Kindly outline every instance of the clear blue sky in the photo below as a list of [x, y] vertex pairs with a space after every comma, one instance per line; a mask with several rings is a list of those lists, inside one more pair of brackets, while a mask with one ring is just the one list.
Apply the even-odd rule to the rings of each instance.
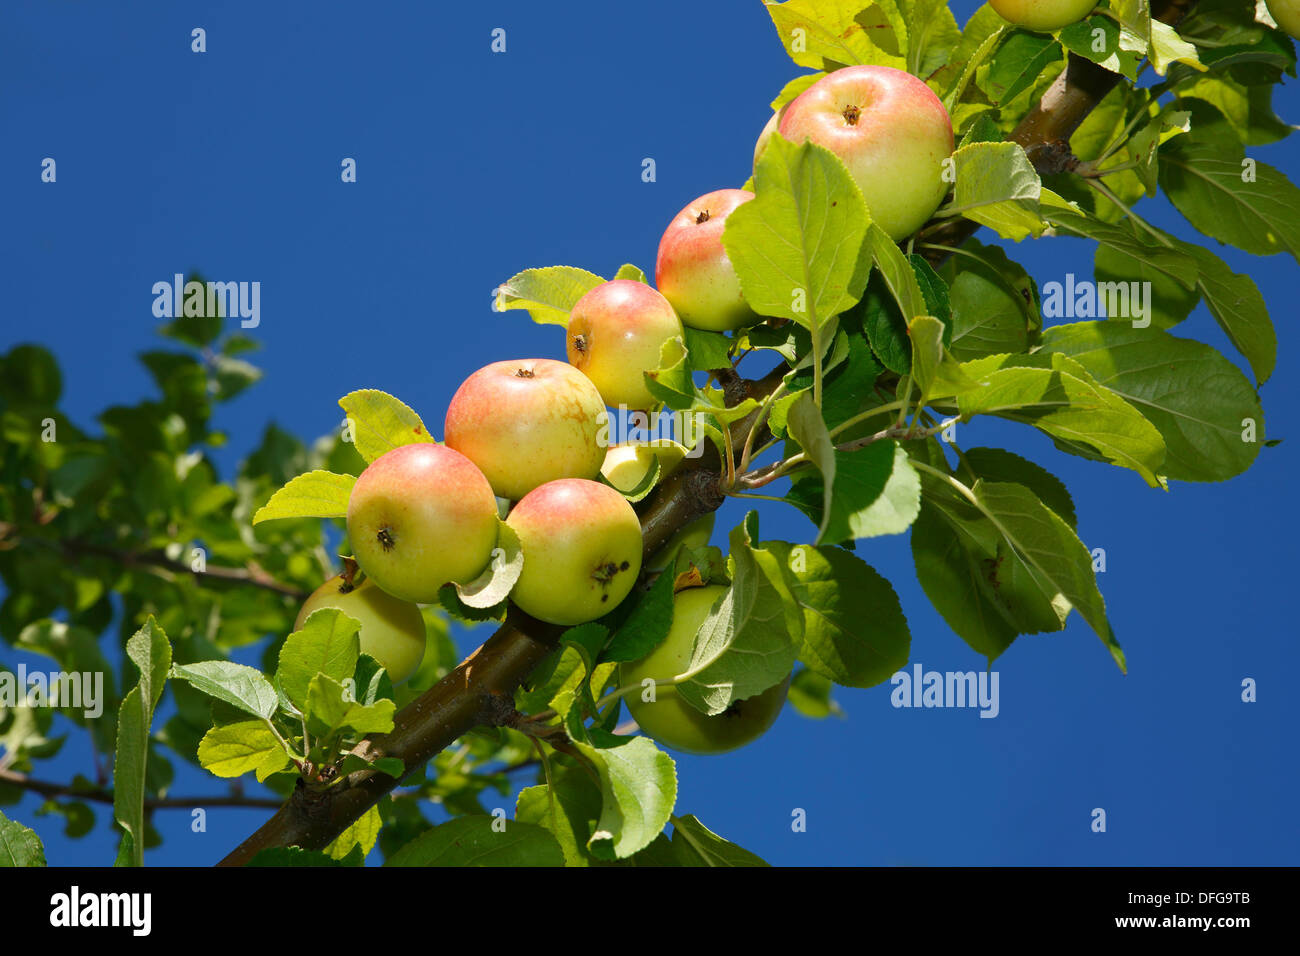
[[[134, 354], [157, 345], [151, 284], [196, 267], [213, 279], [261, 281], [264, 380], [218, 413], [231, 442], [218, 458], [227, 476], [271, 420], [308, 439], [337, 424], [337, 397], [359, 387], [384, 387], [439, 424], [455, 385], [491, 360], [564, 354], [559, 330], [489, 310], [492, 287], [524, 267], [571, 263], [608, 276], [625, 260], [651, 270], [659, 236], [674, 212], [700, 193], [743, 183], [772, 96], [795, 74], [760, 3], [659, 3], [338, 4], [178, 3], [80, 4], [7, 0], [0, 15], [0, 251], [7, 297], [0, 349], [28, 340], [52, 347], [64, 370], [66, 410], [84, 426], [108, 403], [137, 401], [153, 388]], [[1169, 494], [1151, 491], [1133, 473], [1065, 456], [1025, 428], [978, 422], [964, 428], [963, 446], [1005, 443], [1056, 472], [1074, 492], [1083, 540], [1108, 552], [1101, 585], [1131, 669], [1124, 677], [1077, 615], [1063, 634], [1021, 638], [999, 662], [1001, 714], [990, 721], [969, 710], [893, 710], [888, 687], [836, 692], [848, 719], [811, 722], [789, 709], [763, 740], [728, 757], [679, 757], [680, 809], [776, 864], [1295, 864], [1300, 856], [1295, 818], [1297, 701], [1291, 681], [1300, 668], [1294, 621], [1296, 439], [1262, 452], [1252, 472], [1227, 485], [1175, 484]], [[1291, 436], [1297, 419], [1296, 262], [1284, 256], [1258, 260], [1225, 248], [1225, 259], [1258, 281], [1279, 329], [1279, 368], [1264, 392], [1270, 437]], [[949, 631], [916, 584], [906, 537], [865, 542], [858, 552], [894, 583], [913, 630], [912, 660], [938, 671], [980, 669], [983, 660]], [[263, 819], [265, 811], [211, 811], [207, 834], [190, 834], [188, 813], [159, 814], [165, 841], [150, 863], [212, 864]], [[91, 838], [71, 843], [31, 798], [5, 812], [38, 826], [54, 863], [111, 863], [114, 842], [103, 821]], [[1010, 249], [1041, 283], [1091, 273], [1091, 244], [1053, 239]], [[810, 541], [814, 530], [800, 514], [774, 505], [763, 513], [764, 536]], [[1287, 142], [1250, 152], [1300, 180], [1296, 149]], [[43, 776], [89, 772], [86, 748], [70, 745]], [[1225, 346], [1203, 307], [1178, 332]], [[179, 763], [175, 793], [221, 786]], [[1181, 218], [1161, 201], [1141, 206], [1158, 225], [1181, 229]], [[1300, 119], [1294, 81], [1276, 99], [1283, 118]], [[58, 184], [40, 183], [40, 161], [58, 160]], [[206, 28], [208, 53], [190, 53], [190, 30]], [[340, 183], [342, 158], [357, 159], [359, 182]], [[1244, 677], [1258, 680], [1258, 703], [1239, 701]], [[1106, 808], [1108, 833], [1090, 832], [1092, 808]], [[490, 52], [490, 31], [507, 30], [507, 53]], [[658, 182], [641, 182], [642, 158], [656, 159]], [[807, 833], [791, 832], [792, 809], [808, 811]], [[717, 541], [744, 510], [725, 506]], [[952, 4], [963, 22], [976, 4]]]

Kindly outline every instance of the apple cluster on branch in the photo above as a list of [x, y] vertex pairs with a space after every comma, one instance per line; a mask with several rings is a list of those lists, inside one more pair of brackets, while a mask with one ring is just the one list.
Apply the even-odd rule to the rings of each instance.
[[[243, 865], [268, 846], [324, 847], [410, 774], [475, 725], [497, 723], [500, 698], [509, 697], [551, 651], [564, 627], [592, 620], [627, 596], [641, 568], [690, 523], [717, 510], [727, 494], [768, 482], [794, 461], [748, 473], [752, 448], [766, 439], [766, 415], [790, 368], [781, 364], [759, 380], [742, 379], [731, 367], [713, 371], [732, 409], [752, 399], [758, 407], [722, 428], [724, 454], [711, 445], [664, 478], [636, 510], [614, 489], [593, 481], [605, 453], [591, 453], [590, 421], [608, 404], [647, 407], [655, 399], [645, 383], [626, 369], [659, 369], [665, 344], [682, 335], [682, 323], [697, 329], [734, 330], [757, 322], [731, 272], [718, 268], [723, 221], [755, 194], [733, 189], [707, 194], [678, 213], [665, 236], [655, 271], [659, 290], [622, 278], [594, 287], [573, 306], [565, 340], [569, 364], [539, 359], [496, 363], [472, 375], [450, 401], [444, 447], [425, 442], [402, 446], [374, 461], [357, 482], [348, 507], [349, 536], [368, 581], [402, 601], [436, 602], [441, 582], [469, 580], [490, 561], [502, 527], [508, 528], [534, 562], [523, 562], [504, 624], [477, 651], [394, 717], [392, 732], [369, 737], [353, 752], [364, 760], [397, 759], [404, 769], [400, 776], [364, 768], [324, 790], [300, 784], [291, 800], [221, 863]], [[920, 176], [905, 190], [877, 175], [885, 142], [889, 161], [923, 168], [941, 163], [953, 150], [952, 129], [943, 105], [924, 83], [906, 72], [879, 67], [847, 67], [812, 85], [774, 116], [756, 150], [761, 157], [772, 131], [787, 140], [818, 142], [839, 155], [862, 191], [876, 223], [894, 242], [916, 234], [954, 246], [976, 229], [975, 223], [955, 218], [923, 230], [945, 195], [946, 185]], [[1068, 139], [1118, 78], [1073, 54], [1064, 72], [1009, 137], [1036, 159]], [[1000, 0], [992, 6], [1007, 19], [1034, 29], [1053, 30], [1090, 12], [1092, 1], [1046, 4]], [[666, 692], [661, 703], [684, 712], [658, 735], [655, 724], [668, 712], [628, 703], [643, 729], [691, 749], [691, 726], [710, 719]], [[654, 654], [620, 669], [624, 686], [681, 669], [681, 642], [670, 637]], [[723, 589], [703, 587], [677, 595], [673, 627], [693, 633]], [[774, 719], [786, 689], [781, 685], [741, 702], [763, 727]], [[846, 103], [883, 100], [915, 119], [902, 131]], [[392, 486], [417, 480], [423, 511], [398, 515], [393, 506]], [[420, 540], [456, 539], [455, 564], [430, 568]], [[946, 423], [905, 426], [900, 422], [857, 442], [934, 433]], [[312, 600], [365, 604], [365, 584], [350, 592], [331, 581]], [[1153, 13], [1164, 22], [1178, 22], [1194, 5], [1186, 0], [1165, 0]], [[588, 581], [592, 561], [608, 562], [609, 574], [593, 587]], [[497, 517], [496, 496], [517, 502], [502, 525]], [[706, 732], [695, 741], [703, 751], [717, 743]], [[367, 651], [382, 661], [393, 650], [371, 646]], [[394, 681], [407, 668], [390, 667]]]

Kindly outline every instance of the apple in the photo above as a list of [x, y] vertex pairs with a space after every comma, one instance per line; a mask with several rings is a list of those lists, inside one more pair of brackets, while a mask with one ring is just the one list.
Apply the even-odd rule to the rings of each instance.
[[[736, 749], [757, 739], [774, 723], [784, 703], [789, 684], [788, 676], [785, 681], [753, 697], [736, 701], [723, 713], [712, 716], [706, 715], [681, 699], [674, 685], [662, 685], [655, 688], [655, 700], [645, 701], [640, 687], [623, 698], [641, 730], [669, 748], [689, 753], [714, 754]], [[646, 680], [667, 680], [685, 672], [688, 667], [698, 631], [714, 606], [728, 590], [725, 586], [712, 585], [680, 591], [674, 598], [672, 625], [665, 641], [641, 660], [620, 665], [619, 686], [640, 685]]]
[[678, 553], [683, 547], [698, 548], [708, 544], [715, 526], [716, 512], [712, 512], [688, 524], [676, 532], [663, 547], [656, 552], [645, 564], [649, 571], [662, 571], [670, 568], [675, 560]]
[[433, 443], [417, 443], [397, 447], [376, 459], [364, 470], [351, 491], [347, 511], [347, 530], [354, 556], [363, 571], [381, 589], [394, 597], [419, 603], [435, 603], [439, 588], [449, 582], [467, 582], [481, 573], [490, 562], [498, 533], [497, 503], [487, 478], [468, 458], [453, 449]]
[[654, 407], [659, 403], [646, 386], [643, 373], [661, 368], [661, 348], [670, 340], [683, 335], [682, 325], [668, 300], [659, 292], [639, 280], [617, 279], [598, 286], [587, 293], [573, 306], [567, 328], [566, 349], [569, 362], [587, 376], [597, 388], [605, 405], [639, 410]]
[[649, 473], [656, 458], [659, 463], [661, 480], [673, 472], [684, 458], [686, 450], [682, 445], [675, 443], [656, 444], [624, 443], [608, 447], [600, 472], [611, 485], [626, 494], [636, 490]]
[[606, 455], [598, 440], [601, 418], [607, 414], [598, 389], [583, 373], [567, 363], [548, 359], [526, 359], [493, 363], [478, 370], [463, 382], [450, 402], [445, 421], [445, 444], [465, 455], [482, 470], [498, 497], [517, 501], [541, 484], [563, 478], [595, 478]]
[[1300, 39], [1300, 0], [1266, 0], [1266, 5], [1270, 14], [1281, 29], [1294, 38]]
[[1054, 31], [1084, 19], [1097, 4], [1094, 0], [989, 0], [990, 6], [1002, 17], [1015, 25], [1039, 32]]
[[341, 574], [327, 581], [306, 599], [295, 621], [294, 630], [299, 630], [312, 612], [324, 608], [335, 608], [360, 622], [359, 640], [361, 652], [369, 655], [383, 665], [393, 683], [398, 684], [410, 677], [421, 663], [426, 649], [427, 637], [425, 623], [417, 605], [389, 595], [377, 586], [373, 579], [366, 577], [357, 585], [348, 584]]
[[762, 318], [753, 312], [743, 298], [739, 280], [722, 244], [726, 217], [738, 206], [754, 198], [753, 192], [739, 189], [721, 189], [701, 196], [685, 207], [671, 220], [660, 241], [656, 264], [656, 285], [673, 307], [683, 323], [692, 328], [711, 331], [728, 331], [757, 323]]
[[951, 120], [941, 101], [922, 80], [902, 70], [883, 66], [864, 65], [841, 68], [819, 80], [788, 104], [777, 128], [783, 138], [797, 144], [809, 140], [839, 155], [861, 190], [874, 221], [896, 242], [915, 233], [937, 210], [949, 188], [942, 175], [944, 161], [952, 154], [954, 143]]
[[777, 131], [784, 110], [779, 110], [774, 112], [760, 132], [753, 154], [753, 163], [756, 168], [759, 159], [764, 151], [773, 133]]
[[516, 504], [506, 521], [519, 537], [524, 559], [523, 569], [510, 597], [528, 615], [549, 623], [570, 626], [591, 621], [614, 609], [629, 593], [641, 569], [643, 543], [639, 518], [622, 494], [599, 482], [581, 479], [563, 479], [540, 485]]

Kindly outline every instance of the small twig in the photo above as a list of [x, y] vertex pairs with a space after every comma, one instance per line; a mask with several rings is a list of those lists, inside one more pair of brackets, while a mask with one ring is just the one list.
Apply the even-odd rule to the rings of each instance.
[[[83, 789], [63, 784], [35, 779], [19, 772], [3, 769], [0, 773], [0, 781], [49, 798], [65, 797], [111, 805], [114, 801], [113, 790], [104, 788]], [[146, 810], [171, 809], [190, 809], [206, 807], [243, 807], [277, 809], [284, 803], [281, 799], [248, 797], [238, 794], [221, 796], [209, 796], [146, 798], [143, 805]]]

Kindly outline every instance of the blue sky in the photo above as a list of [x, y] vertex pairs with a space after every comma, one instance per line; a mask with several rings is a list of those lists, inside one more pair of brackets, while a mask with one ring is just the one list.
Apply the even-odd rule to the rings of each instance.
[[[564, 356], [559, 330], [489, 310], [493, 286], [524, 267], [571, 263], [608, 276], [625, 260], [651, 270], [662, 228], [695, 195], [744, 182], [771, 97], [796, 74], [759, 3], [661, 3], [315, 4], [310, 9], [266, 4], [73, 4], [9, 0], [0, 14], [0, 198], [7, 299], [0, 350], [31, 340], [51, 347], [64, 369], [66, 410], [83, 425], [108, 403], [137, 401], [153, 388], [134, 354], [157, 345], [151, 285], [196, 267], [212, 279], [261, 281], [262, 382], [219, 411], [215, 424], [231, 436], [218, 458], [227, 476], [271, 421], [309, 439], [337, 425], [337, 397], [359, 387], [384, 387], [438, 423], [458, 382], [491, 360]], [[1100, 583], [1130, 666], [1126, 677], [1076, 614], [1063, 634], [1021, 638], [999, 661], [1000, 715], [982, 720], [974, 710], [893, 709], [888, 688], [836, 691], [848, 719], [811, 722], [788, 709], [768, 736], [731, 756], [679, 758], [680, 809], [776, 864], [1295, 864], [1300, 846], [1294, 818], [1297, 649], [1291, 609], [1297, 524], [1290, 498], [1296, 442], [1263, 451], [1251, 472], [1227, 485], [1174, 484], [1168, 494], [1149, 490], [1133, 473], [1059, 454], [1045, 438], [1009, 424], [974, 422], [959, 436], [964, 446], [1005, 444], [1056, 472], [1074, 493], [1082, 539], [1108, 553]], [[894, 583], [912, 628], [912, 660], [939, 671], [980, 669], [983, 661], [949, 630], [917, 586], [906, 536], [864, 542], [857, 552]], [[1220, 254], [1259, 283], [1279, 331], [1279, 368], [1263, 393], [1270, 437], [1288, 437], [1297, 413], [1294, 260], [1256, 259], [1223, 247]], [[257, 825], [266, 811], [211, 811], [206, 834], [190, 833], [188, 813], [159, 814], [166, 842], [148, 862], [205, 865], [216, 861]], [[1008, 249], [1041, 283], [1091, 273], [1092, 245], [1078, 240], [1029, 241]], [[103, 822], [88, 840], [66, 841], [30, 798], [5, 812], [39, 828], [53, 863], [111, 863], [114, 842]], [[800, 514], [773, 504], [762, 511], [763, 536], [810, 541], [814, 530]], [[1300, 180], [1296, 150], [1286, 142], [1250, 152]], [[87, 749], [71, 744], [42, 776], [88, 772]], [[1177, 333], [1227, 347], [1203, 306]], [[217, 782], [180, 766], [174, 792], [217, 792]], [[1141, 208], [1159, 226], [1188, 231], [1162, 199]], [[1293, 81], [1274, 100], [1283, 118], [1300, 117]], [[746, 510], [729, 503], [720, 514], [717, 542]], [[339, 182], [342, 158], [357, 159], [358, 183]], [[57, 159], [58, 183], [40, 183], [40, 161]], [[190, 52], [190, 29], [207, 29], [207, 53]], [[1258, 703], [1240, 702], [1242, 679], [1258, 681]], [[506, 53], [490, 52], [491, 30], [506, 30]], [[1107, 810], [1107, 833], [1089, 829], [1095, 807]], [[641, 181], [643, 158], [656, 160], [657, 182]], [[807, 832], [791, 831], [795, 808], [807, 811]], [[952, 4], [962, 22], [976, 4]]]

